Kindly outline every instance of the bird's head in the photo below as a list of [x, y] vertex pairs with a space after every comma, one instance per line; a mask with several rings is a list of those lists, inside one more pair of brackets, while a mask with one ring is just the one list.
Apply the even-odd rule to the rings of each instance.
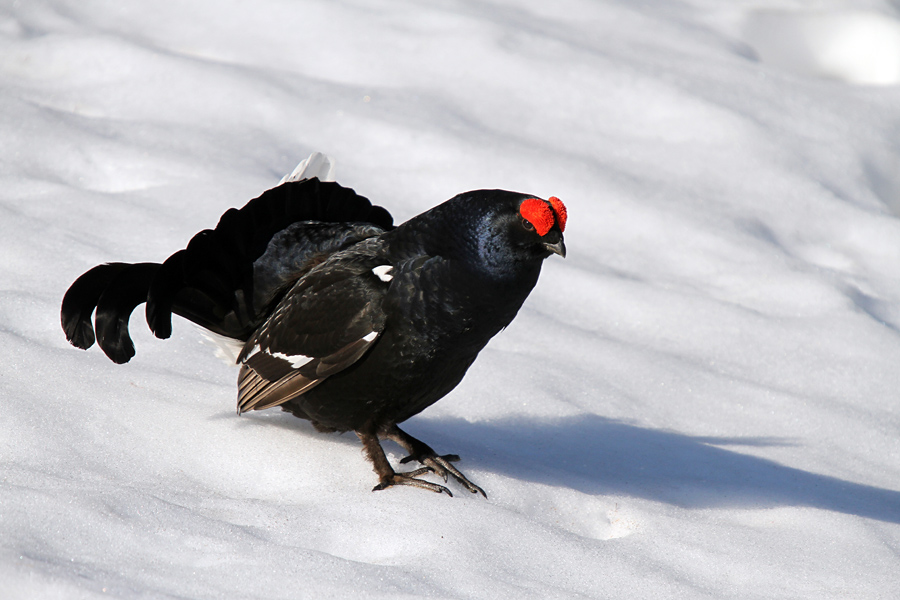
[[486, 216], [487, 228], [481, 230], [479, 237], [482, 243], [481, 252], [488, 254], [498, 253], [516, 262], [539, 263], [552, 254], [566, 256], [563, 234], [566, 225], [567, 213], [565, 205], [556, 196], [546, 200], [532, 196], [513, 192], [493, 191], [491, 195], [496, 202]]
[[521, 244], [532, 247], [536, 251], [539, 247], [545, 258], [553, 253], [566, 257], [566, 250], [563, 238], [567, 217], [567, 211], [565, 206], [559, 198], [551, 196], [548, 201], [538, 198], [526, 198], [519, 205], [520, 226], [525, 233], [520, 235]]
[[546, 200], [530, 195], [502, 190], [480, 190], [457, 196], [462, 211], [455, 213], [466, 215], [462, 219], [468, 220], [472, 226], [465, 238], [473, 263], [501, 278], [524, 276], [536, 278], [543, 260], [555, 253], [565, 258], [566, 252], [563, 235], [566, 224], [567, 212], [564, 204], [556, 196]]
[[566, 252], [563, 235], [567, 219], [566, 206], [556, 197], [545, 200], [532, 195], [503, 190], [473, 190], [461, 194], [410, 220], [395, 231], [384, 235], [415, 239], [421, 242], [426, 253], [456, 259], [472, 268], [505, 280], [523, 277], [536, 279], [543, 260], [555, 253], [565, 258]]

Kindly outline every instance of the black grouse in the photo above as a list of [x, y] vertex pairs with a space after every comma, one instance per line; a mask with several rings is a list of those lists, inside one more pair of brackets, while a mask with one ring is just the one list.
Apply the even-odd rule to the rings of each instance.
[[[279, 406], [326, 432], [356, 432], [379, 478], [375, 491], [396, 485], [410, 485], [452, 495], [446, 487], [418, 478], [431, 471], [446, 481], [450, 474], [471, 492], [485, 493], [455, 468], [456, 455], [438, 455], [432, 448], [397, 427], [454, 389], [487, 342], [510, 323], [537, 282], [543, 260], [552, 254], [565, 255], [566, 208], [561, 201], [501, 190], [479, 190], [461, 194], [394, 228], [390, 213], [342, 185], [313, 178], [281, 184], [240, 208], [226, 211], [214, 229], [200, 232], [163, 263], [107, 263], [91, 269], [76, 280], [65, 294], [60, 315], [67, 340], [85, 350], [97, 339], [102, 350], [116, 363], [125, 363], [135, 354], [127, 323], [134, 308], [145, 301], [148, 326], [158, 338], [170, 337], [172, 312], [239, 346], [238, 413]], [[410, 454], [400, 462], [416, 461], [421, 467], [406, 473], [393, 470], [378, 440], [392, 439]]]

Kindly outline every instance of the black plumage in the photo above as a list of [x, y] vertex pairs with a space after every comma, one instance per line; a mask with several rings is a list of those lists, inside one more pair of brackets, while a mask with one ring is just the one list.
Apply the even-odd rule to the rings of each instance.
[[[537, 281], [543, 260], [554, 253], [564, 256], [565, 207], [556, 197], [546, 200], [504, 190], [481, 190], [461, 194], [395, 228], [389, 213], [346, 187], [313, 179], [279, 185], [241, 208], [227, 211], [214, 229], [200, 232], [163, 263], [109, 263], [93, 268], [75, 281], [63, 298], [61, 319], [68, 340], [77, 347], [88, 349], [96, 338], [103, 351], [116, 363], [125, 363], [135, 354], [127, 325], [134, 307], [145, 301], [148, 326], [158, 338], [170, 337], [173, 312], [239, 345], [238, 413], [277, 406], [311, 422], [320, 431], [354, 431], [359, 436], [380, 480], [375, 490], [395, 485], [411, 485], [449, 494], [447, 487], [418, 478], [428, 472], [453, 477], [470, 491], [484, 493], [452, 465], [457, 455], [441, 456], [397, 426], [453, 390], [487, 342], [510, 323]], [[422, 467], [406, 473], [397, 473], [386, 459], [379, 439], [393, 439], [410, 454], [400, 462], [417, 461]]]

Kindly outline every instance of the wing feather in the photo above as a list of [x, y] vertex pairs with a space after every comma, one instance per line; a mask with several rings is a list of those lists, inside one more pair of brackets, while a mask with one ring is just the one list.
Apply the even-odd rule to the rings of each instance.
[[251, 410], [261, 410], [282, 404], [299, 396], [321, 383], [329, 376], [343, 370], [361, 358], [378, 336], [366, 336], [323, 358], [315, 359], [299, 368], [293, 368], [288, 360], [273, 356], [267, 352], [257, 352], [242, 365], [238, 382], [238, 414]]
[[390, 284], [371, 270], [386, 262], [378, 256], [377, 241], [368, 246], [361, 245], [356, 252], [343, 252], [315, 268], [300, 279], [281, 301], [269, 319], [248, 341], [238, 359], [241, 364], [238, 386], [238, 412], [268, 408], [294, 399], [360, 360], [378, 339], [386, 324], [382, 304]]

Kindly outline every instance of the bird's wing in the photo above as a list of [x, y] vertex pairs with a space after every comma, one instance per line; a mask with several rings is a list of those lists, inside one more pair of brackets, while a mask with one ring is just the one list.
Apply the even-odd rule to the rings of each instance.
[[311, 271], [297, 282], [281, 301], [272, 315], [248, 341], [238, 360], [241, 365], [239, 380], [238, 411], [258, 410], [278, 405], [295, 398], [358, 361], [374, 344], [385, 328], [385, 317], [382, 305], [391, 281], [391, 266], [365, 253], [354, 256], [347, 256], [343, 253]]

